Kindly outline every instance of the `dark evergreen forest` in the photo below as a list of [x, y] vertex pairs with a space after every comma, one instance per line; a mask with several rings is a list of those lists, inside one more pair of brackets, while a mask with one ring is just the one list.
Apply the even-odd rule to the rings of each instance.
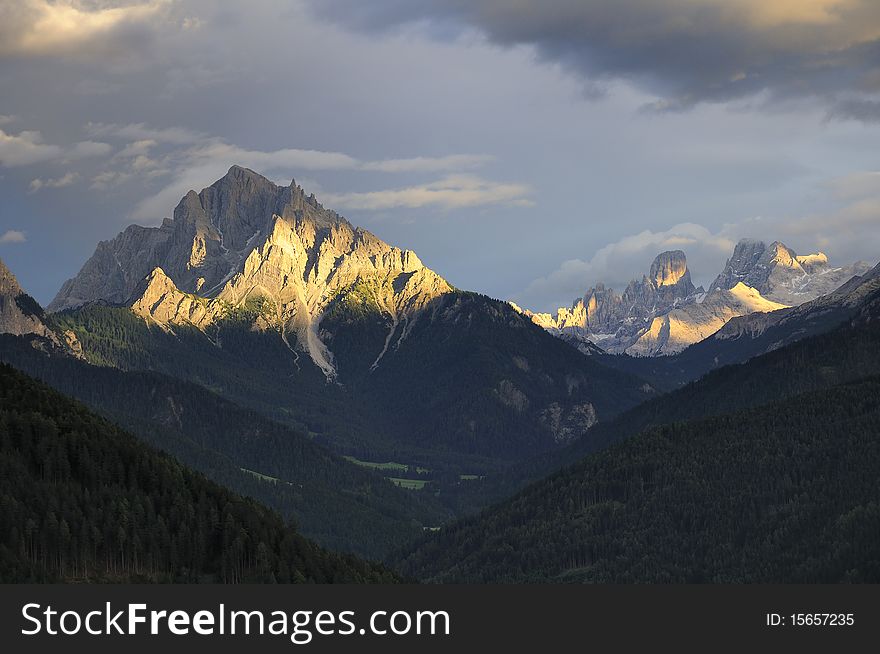
[[880, 377], [871, 378], [704, 420], [653, 427], [643, 433], [591, 455], [478, 516], [445, 527], [400, 557], [400, 570], [426, 580], [445, 582], [563, 582], [664, 583], [708, 582], [817, 583], [880, 581], [880, 397]]
[[303, 537], [276, 514], [252, 500], [245, 499], [195, 473], [171, 457], [154, 450], [90, 410], [8, 366], [0, 364], [0, 582], [55, 581], [172, 582], [319, 582], [394, 582], [397, 576], [380, 566], [326, 551]]

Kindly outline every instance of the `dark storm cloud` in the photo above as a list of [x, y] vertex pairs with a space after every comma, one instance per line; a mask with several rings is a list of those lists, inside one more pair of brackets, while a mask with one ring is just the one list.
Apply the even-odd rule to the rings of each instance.
[[560, 63], [591, 80], [623, 78], [662, 98], [649, 108], [674, 111], [703, 101], [718, 102], [766, 91], [775, 97], [822, 96], [830, 101], [841, 92], [871, 92], [880, 58], [877, 39], [880, 35], [880, 3], [869, 0], [547, 0], [538, 3], [521, 0], [379, 0], [367, 3], [356, 0], [312, 0], [312, 9], [322, 16], [359, 30], [383, 30], [405, 23], [424, 21], [433, 33], [445, 33], [437, 24], [477, 29], [499, 46], [532, 45], [543, 59]]

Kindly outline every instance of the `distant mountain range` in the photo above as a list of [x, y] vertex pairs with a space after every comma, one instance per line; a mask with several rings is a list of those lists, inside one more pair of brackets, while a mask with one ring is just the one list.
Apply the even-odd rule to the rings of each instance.
[[755, 313], [733, 318], [714, 334], [673, 356], [648, 358], [642, 357], [614, 356], [599, 354], [597, 359], [606, 365], [630, 372], [648, 380], [658, 388], [667, 390], [676, 388], [701, 377], [707, 372], [732, 364], [737, 364], [815, 335], [825, 333], [852, 319], [857, 315], [866, 299], [880, 288], [880, 264], [860, 275], [855, 276], [837, 290], [800, 305], [767, 313]]
[[633, 280], [621, 294], [600, 284], [590, 289], [569, 308], [560, 308], [556, 315], [524, 311], [535, 323], [590, 354], [595, 344], [608, 353], [647, 356], [675, 354], [715, 333], [733, 318], [754, 313], [767, 313], [806, 302], [833, 291], [851, 278], [867, 271], [871, 265], [861, 262], [842, 267], [831, 267], [824, 253], [800, 256], [778, 241], [768, 246], [759, 241], [744, 239], [737, 244], [724, 269], [712, 283], [708, 292], [693, 286], [684, 251], [661, 252], [655, 259], [649, 273], [640, 280]]

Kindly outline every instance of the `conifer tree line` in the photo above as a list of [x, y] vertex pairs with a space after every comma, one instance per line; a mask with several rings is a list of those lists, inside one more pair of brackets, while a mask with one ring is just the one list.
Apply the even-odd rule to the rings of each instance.
[[0, 580], [7, 582], [46, 581], [275, 582], [392, 582], [396, 576], [380, 566], [327, 551], [306, 540], [276, 514], [213, 483], [169, 457], [147, 447], [132, 436], [73, 401], [5, 365], [0, 365]]
[[462, 520], [429, 536], [398, 559], [402, 572], [433, 582], [469, 582], [740, 583], [803, 583], [880, 582], [880, 483], [880, 377], [873, 377], [746, 410], [702, 420], [659, 425], [593, 454], [473, 518]]

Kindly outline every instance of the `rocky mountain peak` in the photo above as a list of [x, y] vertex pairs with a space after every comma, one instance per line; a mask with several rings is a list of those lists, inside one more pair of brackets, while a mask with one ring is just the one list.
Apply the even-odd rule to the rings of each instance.
[[[326, 311], [358, 288], [357, 297], [371, 305], [365, 309], [386, 318], [393, 334], [401, 321], [407, 322], [437, 296], [453, 290], [447, 282], [426, 267], [412, 251], [397, 249], [326, 208], [294, 182], [283, 188], [249, 169], [233, 165], [224, 176], [200, 192], [189, 191], [175, 208], [173, 217], [157, 228], [130, 227], [112, 241], [101, 244], [77, 277], [65, 284], [52, 306], [56, 310], [99, 299], [130, 306], [135, 313], [168, 328], [181, 323], [202, 329], [222, 321], [239, 308], [260, 306], [254, 328], [278, 330], [291, 348], [305, 351], [330, 380], [335, 377], [334, 358], [319, 327]], [[406, 332], [396, 335], [398, 345]]]
[[176, 286], [160, 267], [155, 267], [142, 281], [136, 288], [131, 299], [133, 301], [145, 298], [154, 298], [159, 294], [171, 291], [178, 291]]
[[16, 296], [22, 292], [22, 290], [16, 278], [4, 263], [0, 259], [0, 295]]
[[709, 288], [714, 291], [731, 289], [741, 282], [756, 290], [769, 300], [788, 305], [797, 305], [833, 291], [854, 276], [865, 272], [870, 267], [863, 262], [837, 268], [831, 266], [827, 256], [822, 253], [801, 256], [782, 242], [775, 241], [768, 246], [762, 241], [744, 239], [737, 244], [724, 269]]
[[652, 262], [649, 273], [640, 280], [631, 281], [621, 295], [598, 284], [575, 301], [571, 308], [560, 308], [555, 315], [527, 313], [535, 323], [566, 339], [587, 340], [610, 352], [643, 355], [671, 354], [712, 334], [733, 317], [756, 312], [770, 312], [803, 303], [835, 290], [853, 276], [864, 273], [870, 266], [860, 262], [847, 267], [833, 268], [823, 252], [802, 256], [778, 240], [768, 245], [760, 240], [742, 239], [736, 245], [722, 272], [715, 280], [707, 293], [693, 285], [685, 253], [679, 250], [661, 252]]
[[527, 313], [535, 323], [559, 335], [589, 340], [612, 352], [624, 352], [638, 341], [655, 317], [666, 313], [678, 306], [695, 302], [703, 289], [694, 287], [687, 264], [686, 254], [680, 250], [661, 252], [653, 260], [648, 273], [639, 280], [632, 280], [621, 294], [601, 283], [597, 284], [574, 302], [571, 308], [560, 308], [556, 315]]
[[120, 304], [126, 302], [143, 279], [156, 267], [161, 267], [183, 292], [214, 296], [240, 267], [250, 252], [266, 240], [278, 217], [307, 230], [318, 231], [340, 225], [351, 227], [344, 218], [320, 205], [313, 195], [308, 196], [293, 180], [289, 186], [281, 187], [252, 170], [233, 165], [224, 176], [200, 192], [189, 191], [175, 207], [172, 218], [165, 218], [159, 227], [130, 226], [112, 240], [102, 242], [74, 279], [67, 281], [49, 306], [50, 311], [69, 309], [97, 300]]
[[780, 266], [799, 271], [803, 270], [798, 260], [798, 256], [795, 252], [779, 241], [774, 241], [767, 250], [764, 256], [771, 265]]
[[861, 262], [841, 268], [832, 268], [825, 253], [800, 255], [780, 241], [774, 241], [769, 246], [760, 240], [742, 239], [736, 245], [723, 270], [710, 287], [709, 293], [693, 286], [685, 254], [679, 250], [663, 252], [653, 260], [648, 276], [630, 282], [621, 295], [598, 284], [576, 301], [571, 308], [561, 308], [555, 315], [525, 312], [536, 324], [569, 341], [590, 342], [609, 352], [651, 356], [674, 353], [709, 336], [733, 317], [759, 312], [766, 313], [797, 305], [834, 291], [852, 277], [864, 273], [870, 266]]
[[662, 252], [653, 260], [650, 270], [649, 277], [654, 283], [656, 287], [671, 286], [686, 278], [686, 282], [690, 282], [690, 274], [687, 265], [686, 254], [680, 250]]
[[23, 291], [16, 278], [1, 259], [0, 262], [0, 333], [6, 333], [18, 336], [27, 335], [36, 335], [47, 339], [56, 345], [62, 344], [57, 334], [43, 321], [45, 317], [42, 309], [34, 299]]

